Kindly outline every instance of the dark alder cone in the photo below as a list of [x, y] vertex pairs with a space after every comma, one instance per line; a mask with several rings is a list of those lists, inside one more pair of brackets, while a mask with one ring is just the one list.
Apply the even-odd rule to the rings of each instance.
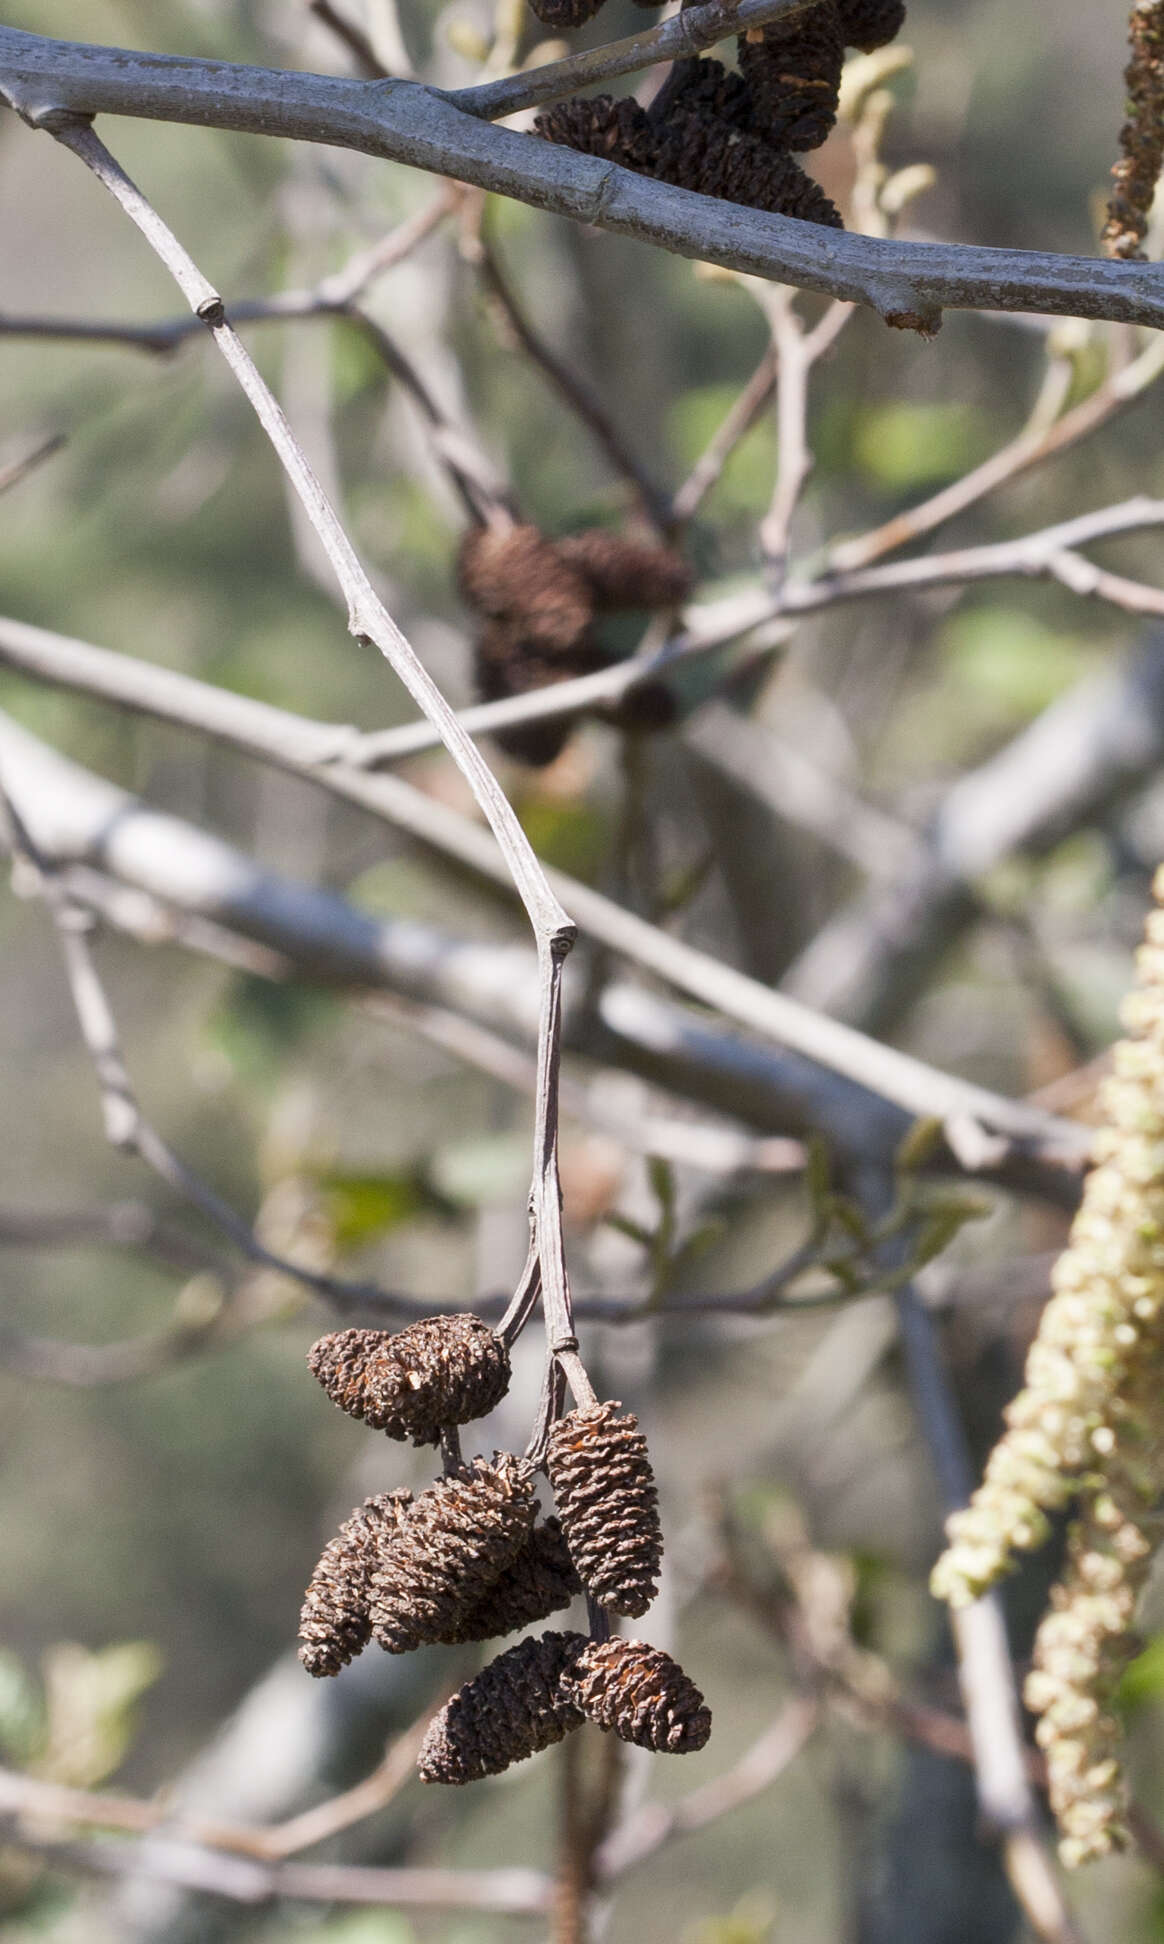
[[308, 1673], [316, 1677], [332, 1676], [360, 1653], [370, 1638], [369, 1587], [371, 1564], [380, 1546], [390, 1542], [413, 1495], [406, 1487], [367, 1499], [341, 1527], [338, 1535], [328, 1544], [313, 1573], [301, 1611], [299, 1659]]
[[740, 72], [752, 95], [753, 130], [765, 141], [780, 148], [801, 151], [821, 146], [835, 123], [844, 53], [844, 37], [834, 0], [823, 0], [809, 12], [756, 29], [757, 39], [742, 35], [737, 43]]
[[680, 604], [691, 591], [692, 573], [686, 562], [671, 548], [625, 538], [611, 529], [595, 528], [563, 538], [555, 544], [560, 557], [585, 580], [595, 608], [605, 612], [630, 609], [666, 609]]
[[741, 74], [713, 59], [690, 56], [674, 62], [667, 80], [647, 111], [649, 121], [656, 129], [664, 127], [673, 114], [695, 114], [739, 131], [753, 132], [753, 105], [751, 91]]
[[632, 97], [616, 99], [602, 95], [594, 97], [577, 97], [556, 103], [535, 119], [534, 131], [549, 141], [649, 174], [654, 150], [653, 134], [646, 112]]
[[[524, 636], [521, 620], [495, 621], [479, 636], [474, 649], [474, 676], [477, 693], [483, 701], [499, 700], [548, 686], [574, 675], [587, 673], [604, 665], [605, 660], [587, 634], [577, 643], [569, 654], [550, 656]], [[543, 767], [557, 758], [577, 723], [573, 717], [566, 716], [493, 730], [494, 739], [507, 753], [532, 767]]]
[[600, 719], [621, 730], [633, 732], [656, 732], [671, 727], [679, 717], [679, 704], [665, 682], [652, 680], [640, 683], [626, 692], [619, 702], [596, 711]]
[[868, 54], [896, 38], [904, 23], [906, 10], [903, 0], [836, 0], [845, 44]]
[[696, 114], [675, 114], [660, 137], [654, 174], [659, 179], [740, 204], [830, 227], [843, 227], [841, 216], [819, 185], [800, 168], [793, 157], [754, 135], [729, 131], [725, 137], [722, 128]]
[[482, 1458], [436, 1481], [405, 1511], [395, 1543], [374, 1562], [370, 1578], [370, 1612], [373, 1637], [388, 1653], [403, 1653], [425, 1643], [444, 1641], [453, 1633], [462, 1614], [477, 1604], [524, 1546], [536, 1519], [536, 1502], [527, 1469], [508, 1453], [497, 1453], [492, 1464]]
[[493, 1775], [559, 1741], [583, 1720], [580, 1710], [564, 1699], [561, 1690], [562, 1671], [586, 1644], [583, 1635], [549, 1632], [538, 1638], [530, 1638], [505, 1651], [458, 1691], [431, 1722], [419, 1753], [418, 1769], [423, 1782], [461, 1785]]
[[646, 1445], [633, 1414], [618, 1415], [619, 1403], [611, 1401], [572, 1411], [554, 1426], [548, 1441], [546, 1466], [572, 1557], [586, 1588], [600, 1604], [618, 1613], [636, 1617], [645, 1613], [655, 1596], [663, 1546], [657, 1508], [657, 1493]]
[[471, 1313], [421, 1319], [398, 1333], [354, 1328], [321, 1337], [308, 1352], [307, 1364], [334, 1403], [351, 1415], [394, 1438], [420, 1445], [438, 1442], [442, 1427], [467, 1423], [487, 1414], [507, 1392], [510, 1375], [509, 1350], [488, 1325]]
[[561, 1689], [564, 1699], [575, 1704], [588, 1719], [637, 1746], [658, 1752], [685, 1753], [701, 1749], [710, 1737], [711, 1715], [699, 1690], [669, 1654], [642, 1641], [614, 1638], [602, 1643], [591, 1642], [562, 1670]]
[[[541, 22], [558, 30], [571, 30], [580, 27], [596, 15], [604, 4], [604, 0], [530, 0], [531, 8]], [[647, 0], [647, 4], [657, 4], [657, 0]]]
[[504, 1636], [566, 1608], [582, 1589], [558, 1520], [552, 1517], [535, 1528], [525, 1546], [479, 1602], [461, 1617], [446, 1644], [457, 1644]]
[[507, 528], [472, 527], [463, 539], [458, 558], [458, 581], [467, 604], [492, 619], [521, 619], [523, 638], [550, 653], [569, 653], [582, 638], [591, 620], [592, 606], [589, 591], [581, 576], [560, 557], [557, 547], [530, 524]]

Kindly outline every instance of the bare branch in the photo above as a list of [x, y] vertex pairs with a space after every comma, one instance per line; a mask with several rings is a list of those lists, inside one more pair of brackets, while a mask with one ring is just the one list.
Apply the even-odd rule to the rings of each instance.
[[[994, 1138], [979, 1158], [985, 1167], [1024, 1153], [1073, 1168], [1087, 1150], [1082, 1130], [948, 1074], [824, 1017], [653, 926], [561, 872], [551, 876], [591, 936], [731, 1019], [834, 1070], [913, 1115], [933, 1116], [962, 1129], [982, 1125]], [[345, 733], [209, 687], [190, 678], [15, 624], [2, 624], [3, 658], [48, 678], [94, 692], [133, 710], [177, 722], [289, 767], [387, 819], [508, 890], [510, 879], [488, 833], [460, 814], [393, 776], [363, 775], [325, 757], [342, 749]], [[13, 758], [24, 761], [31, 789], [45, 774], [46, 750], [12, 724], [1, 725], [10, 780]], [[142, 851], [141, 835], [123, 817], [107, 827], [101, 851], [109, 864]], [[157, 857], [142, 857], [149, 887], [165, 898], [164, 872], [157, 878]], [[48, 768], [68, 776], [74, 767], [50, 756]], [[120, 803], [124, 796], [107, 785], [98, 787]], [[87, 832], [88, 862], [94, 861], [92, 830]], [[76, 839], [58, 824], [56, 841]], [[208, 861], [217, 848], [206, 839]]]
[[0, 495], [18, 484], [42, 463], [62, 448], [65, 443], [64, 434], [53, 434], [40, 439], [16, 458], [0, 466]]
[[[685, 254], [870, 306], [892, 323], [933, 331], [944, 308], [1032, 311], [1154, 325], [1164, 324], [1164, 285], [1160, 266], [953, 245], [907, 243], [836, 232], [710, 198], [639, 176], [611, 164], [481, 121], [451, 97], [406, 81], [364, 82], [51, 41], [11, 28], [0, 28], [0, 94], [33, 126], [71, 115], [123, 114], [325, 142], [420, 167]], [[743, 0], [734, 8], [711, 0], [716, 25], [702, 45], [791, 9], [775, 0]], [[681, 46], [652, 45], [646, 61], [690, 50], [694, 8], [675, 22]], [[558, 74], [542, 99], [577, 84]], [[519, 103], [491, 98], [494, 113], [509, 112]], [[620, 71], [647, 64], [635, 52]], [[523, 75], [523, 103], [531, 98], [530, 78]]]

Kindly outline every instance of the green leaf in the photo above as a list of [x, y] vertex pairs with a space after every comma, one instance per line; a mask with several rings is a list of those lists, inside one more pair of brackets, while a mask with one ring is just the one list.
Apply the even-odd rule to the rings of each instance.
[[442, 1202], [426, 1188], [424, 1183], [411, 1174], [325, 1173], [316, 1180], [340, 1251], [358, 1247], [424, 1213], [444, 1207]]
[[154, 1643], [141, 1641], [116, 1644], [95, 1653], [73, 1643], [60, 1643], [49, 1649], [43, 1657], [48, 1733], [36, 1766], [41, 1774], [67, 1785], [88, 1788], [105, 1779], [120, 1763], [131, 1744], [136, 1725], [134, 1704], [162, 1673], [162, 1658]]
[[1124, 1670], [1117, 1689], [1117, 1701], [1120, 1708], [1130, 1714], [1150, 1703], [1159, 1701], [1164, 1694], [1164, 1633], [1153, 1635], [1145, 1648]]
[[21, 1767], [31, 1762], [40, 1751], [45, 1732], [44, 1706], [39, 1689], [18, 1658], [7, 1650], [0, 1649], [0, 1746], [8, 1760]]
[[860, 416], [854, 438], [854, 455], [866, 473], [886, 487], [900, 490], [956, 478], [983, 457], [990, 447], [989, 429], [981, 413], [967, 405], [955, 403], [898, 402], [870, 408]]

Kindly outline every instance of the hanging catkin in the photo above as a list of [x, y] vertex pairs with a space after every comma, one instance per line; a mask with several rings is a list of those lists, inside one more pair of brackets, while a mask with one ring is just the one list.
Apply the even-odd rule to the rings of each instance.
[[563, 1668], [560, 1692], [590, 1720], [637, 1746], [658, 1752], [685, 1753], [701, 1749], [710, 1737], [711, 1715], [699, 1690], [669, 1654], [642, 1641], [614, 1638], [602, 1643], [590, 1642]]
[[663, 610], [680, 605], [691, 592], [692, 574], [687, 562], [671, 548], [626, 538], [612, 529], [595, 528], [559, 539], [555, 544], [558, 556], [584, 579], [595, 608], [602, 611]]
[[458, 580], [465, 601], [488, 618], [520, 620], [523, 639], [548, 655], [568, 654], [585, 634], [592, 617], [592, 599], [583, 577], [562, 557], [559, 548], [531, 524], [506, 528], [473, 526], [465, 533], [458, 555]]
[[323, 1336], [308, 1352], [308, 1365], [334, 1403], [349, 1414], [394, 1438], [420, 1445], [438, 1442], [442, 1427], [467, 1423], [487, 1414], [507, 1392], [510, 1375], [509, 1351], [499, 1337], [477, 1316], [467, 1313], [421, 1319], [399, 1333], [353, 1328]]
[[308, 1673], [316, 1677], [332, 1676], [361, 1652], [371, 1636], [369, 1579], [372, 1563], [381, 1548], [386, 1549], [399, 1528], [404, 1512], [413, 1500], [407, 1487], [369, 1498], [352, 1514], [325, 1549], [312, 1575], [301, 1613], [299, 1658]]
[[525, 1640], [498, 1656], [454, 1695], [429, 1725], [417, 1762], [422, 1781], [459, 1786], [493, 1775], [559, 1741], [582, 1722], [582, 1713], [561, 1693], [562, 1670], [586, 1643], [582, 1635], [552, 1632]]
[[572, 1558], [587, 1589], [600, 1604], [622, 1615], [641, 1616], [655, 1596], [663, 1546], [657, 1508], [657, 1492], [645, 1442], [633, 1414], [619, 1415], [619, 1403], [610, 1401], [569, 1413], [553, 1427], [548, 1442], [546, 1466]]
[[406, 1510], [394, 1546], [375, 1561], [370, 1579], [370, 1609], [373, 1638], [387, 1651], [398, 1654], [452, 1635], [462, 1614], [477, 1604], [526, 1543], [536, 1517], [536, 1503], [527, 1467], [508, 1453], [497, 1453], [492, 1464], [481, 1458], [434, 1483]]

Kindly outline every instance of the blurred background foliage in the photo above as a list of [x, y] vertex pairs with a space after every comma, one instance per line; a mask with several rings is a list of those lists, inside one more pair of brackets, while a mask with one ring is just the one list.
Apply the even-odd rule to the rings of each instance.
[[[323, 1540], [355, 1497], [413, 1474], [327, 1407], [302, 1364], [328, 1313], [286, 1284], [268, 1291], [262, 1328], [132, 1386], [43, 1387], [0, 1371], [0, 1741], [6, 1760], [56, 1780], [149, 1793], [171, 1781], [292, 1644], [302, 1587]], [[5, 337], [0, 343], [0, 441], [59, 429], [67, 444], [1, 504], [0, 608], [298, 711], [375, 728], [409, 718], [408, 700], [378, 660], [351, 642], [297, 535], [266, 443], [210, 348], [194, 340], [172, 355]], [[99, 947], [144, 1105], [168, 1138], [243, 1210], [390, 1287], [448, 1301], [503, 1287], [521, 1261], [528, 1104], [418, 1038], [339, 1001], [110, 936]], [[593, 1332], [601, 1384], [646, 1411], [675, 1564], [654, 1635], [675, 1638], [717, 1713], [703, 1774], [730, 1765], [788, 1690], [787, 1651], [707, 1583], [710, 1486], [735, 1494], [758, 1530], [793, 1495], [818, 1545], [855, 1561], [861, 1636], [904, 1680], [949, 1689], [923, 1584], [938, 1513], [884, 1316], [872, 1302], [755, 1324]], [[1128, 643], [1130, 624], [1055, 587], [1012, 583], [836, 610], [801, 627], [757, 699], [757, 715], [878, 801], [920, 821], [948, 783]], [[933, 163], [938, 180], [909, 217], [920, 234], [1090, 253], [1121, 110], [1123, 0], [1046, 13], [993, 0], [913, 0], [886, 160]], [[647, 465], [672, 486], [685, 476], [764, 350], [766, 325], [747, 288], [676, 259], [509, 204], [490, 211], [496, 243], [538, 326], [592, 378]], [[816, 375], [809, 422], [816, 465], [796, 523], [799, 554], [880, 521], [976, 463], [1022, 424], [1044, 354], [1041, 334], [1010, 322], [952, 314], [932, 346], [859, 314]], [[715, 1944], [854, 1938], [860, 1879], [890, 1813], [902, 1755], [891, 1737], [838, 1724], [761, 1797], [621, 1885], [607, 1935]], [[0, 674], [3, 706], [61, 750], [294, 876], [341, 889], [365, 908], [496, 940], [521, 935], [506, 903], [347, 808], [224, 750]], [[999, 873], [992, 893], [1035, 914], [1076, 1039], [988, 924], [952, 954], [901, 1035], [923, 1055], [1018, 1094], [1097, 1054], [1110, 1038], [1152, 857], [1111, 828]], [[326, 477], [334, 469], [355, 539], [425, 659], [455, 701], [470, 699], [466, 634], [451, 567], [462, 516], [410, 406], [363, 338], [341, 322], [254, 326], [247, 336]], [[114, 145], [228, 300], [310, 282], [426, 202], [431, 182], [342, 152], [124, 121]], [[374, 307], [455, 412], [468, 414], [530, 514], [551, 532], [621, 515], [625, 490], [488, 313], [447, 226], [375, 288]], [[45, 912], [7, 894], [1, 902], [3, 1204], [29, 1210], [162, 1192], [107, 1149]], [[6, 309], [97, 319], [169, 318], [179, 306], [138, 237], [69, 157], [8, 119], [0, 129], [0, 254]], [[672, 736], [624, 750], [612, 729], [588, 723], [549, 773], [500, 766], [542, 855], [611, 887], [633, 760], [657, 861], [673, 872], [695, 867], [740, 811]], [[343, 52], [297, 0], [6, 0], [6, 22], [50, 34], [276, 65], [345, 69]], [[771, 824], [773, 850], [752, 881], [759, 936], [716, 866], [681, 914], [685, 936], [776, 978], [855, 883], [852, 869], [805, 832]], [[6, 1319], [41, 1336], [112, 1342], [167, 1313], [175, 1277], [125, 1251], [4, 1254]], [[361, 1856], [547, 1865], [553, 1807], [543, 1760], [460, 1801], [405, 1800], [407, 1814], [361, 1832]], [[1139, 491], [1164, 492], [1157, 400], [989, 500], [957, 527], [961, 541], [999, 539]], [[647, 1254], [609, 1214], [650, 1226], [658, 1211], [646, 1169], [617, 1139], [568, 1127], [567, 1211], [578, 1287], [641, 1288]], [[800, 1231], [801, 1186], [749, 1179], [716, 1189], [682, 1178], [680, 1223], [714, 1225], [681, 1269], [687, 1287], [731, 1286], [763, 1272]], [[483, 1944], [532, 1932], [522, 1920], [307, 1911], [201, 1913], [207, 1934], [352, 1944]], [[77, 1888], [0, 1849], [0, 1929], [15, 1940], [182, 1935], [98, 1888]], [[771, 414], [740, 443], [688, 538], [704, 582], [751, 574], [777, 456]], [[486, 0], [401, 0], [402, 31], [417, 65], [448, 84], [472, 79], [463, 29], [491, 30]], [[1143, 1863], [1100, 1866], [1078, 1889], [1095, 1937], [1164, 1939], [1164, 1901]], [[1015, 1372], [1029, 1313], [959, 1318], [951, 1351], [970, 1390], [986, 1366], [982, 1437]], [[1164, 1806], [1158, 1642], [1129, 1672], [1137, 1785], [1149, 1805]], [[979, 1265], [1057, 1247], [1060, 1218], [1003, 1204], [953, 1252]], [[443, 757], [425, 756], [406, 773], [458, 805], [464, 792]], [[1152, 577], [1156, 536], [1110, 545], [1111, 566]], [[814, 160], [832, 192], [852, 173], [843, 134]], [[628, 31], [642, 16], [611, 0], [591, 38]], [[649, 1778], [666, 1800], [692, 1785], [691, 1766]], [[1097, 334], [1082, 332], [1076, 357], [1083, 390]], [[355, 1736], [332, 1781], [366, 1755]]]

